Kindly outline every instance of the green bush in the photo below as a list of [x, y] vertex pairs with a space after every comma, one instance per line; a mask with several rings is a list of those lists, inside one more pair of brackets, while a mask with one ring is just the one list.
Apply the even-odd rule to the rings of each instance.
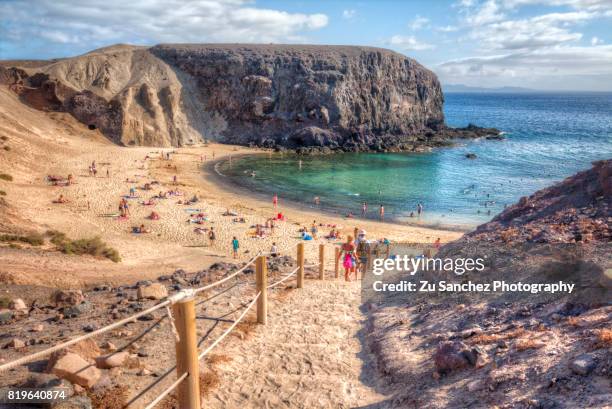
[[83, 255], [85, 254], [94, 256], [107, 258], [114, 262], [120, 262], [121, 260], [119, 253], [115, 249], [110, 247], [98, 237], [85, 239], [71, 240], [66, 237], [64, 233], [54, 231], [50, 231], [46, 234], [51, 237], [51, 242], [57, 246], [58, 250], [66, 254]]
[[9, 297], [3, 296], [1, 297], [0, 298], [0, 308], [7, 309], [5, 308], [9, 308], [9, 303], [10, 305], [11, 300]]
[[0, 179], [7, 181], [13, 181], [13, 177], [11, 175], [3, 173], [0, 173]]
[[0, 235], [0, 242], [21, 242], [29, 244], [33, 246], [39, 246], [44, 244], [44, 240], [43, 236], [38, 233], [30, 233], [29, 235], [23, 236], [11, 234], [6, 234]]

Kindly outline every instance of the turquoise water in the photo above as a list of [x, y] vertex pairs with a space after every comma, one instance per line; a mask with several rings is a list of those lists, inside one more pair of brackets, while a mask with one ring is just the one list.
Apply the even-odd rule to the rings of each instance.
[[[471, 123], [503, 130], [507, 139], [503, 141], [460, 141], [457, 147], [437, 149], [429, 153], [351, 153], [328, 156], [300, 157], [279, 154], [245, 157], [220, 164], [218, 169], [232, 181], [250, 190], [271, 196], [277, 192], [280, 201], [289, 200], [314, 208], [314, 196], [321, 198], [319, 207], [342, 214], [350, 212], [360, 218], [362, 202], [368, 202], [368, 218], [378, 218], [378, 206], [384, 203], [386, 219], [427, 225], [469, 228], [489, 220], [508, 204], [590, 166], [591, 161], [612, 157], [612, 93], [570, 94], [468, 94], [454, 93], [446, 95], [445, 112], [447, 123], [452, 126], [464, 126]], [[425, 212], [417, 218], [416, 205], [421, 202]], [[477, 159], [472, 160], [465, 158], [467, 152], [476, 153]], [[254, 169], [256, 177], [249, 176]]]

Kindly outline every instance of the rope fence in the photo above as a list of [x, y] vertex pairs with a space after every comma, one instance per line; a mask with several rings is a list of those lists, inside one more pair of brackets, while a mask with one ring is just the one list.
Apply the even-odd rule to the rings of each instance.
[[261, 295], [260, 291], [248, 305], [238, 318], [232, 324], [226, 331], [209, 346], [201, 352], [198, 356], [198, 360], [200, 360], [219, 344], [238, 324], [238, 323], [242, 321], [248, 312], [259, 298]]
[[[277, 256], [280, 252], [259, 252], [238, 270], [219, 280], [201, 287], [184, 289], [168, 297], [165, 301], [94, 331], [74, 338], [41, 351], [17, 359], [0, 366], [0, 373], [37, 360], [83, 341], [136, 321], [140, 317], [144, 316], [165, 307], [167, 317], [170, 321], [172, 332], [175, 338], [177, 379], [148, 404], [144, 409], [152, 409], [178, 387], [178, 406], [185, 409], [200, 409], [199, 361], [209, 353], [243, 321], [249, 311], [257, 304], [257, 323], [265, 325], [267, 321], [267, 290], [275, 287], [297, 275], [297, 289], [304, 287], [304, 268], [319, 267], [319, 279], [324, 280], [324, 262], [325, 244], [319, 244], [319, 263], [304, 265], [304, 243], [297, 243], [297, 267], [280, 279], [271, 284], [267, 285], [267, 256]], [[257, 293], [238, 317], [218, 338], [202, 351], [198, 352], [196, 329], [195, 299], [197, 294], [218, 286], [237, 276], [255, 263]], [[335, 276], [338, 277], [338, 263], [336, 258]], [[288, 247], [282, 250], [283, 252], [292, 247]], [[336, 256], [339, 254], [336, 248]]]
[[151, 402], [143, 409], [152, 409], [158, 404], [169, 394], [181, 384], [189, 375], [189, 373], [185, 372], [173, 383], [161, 393]]

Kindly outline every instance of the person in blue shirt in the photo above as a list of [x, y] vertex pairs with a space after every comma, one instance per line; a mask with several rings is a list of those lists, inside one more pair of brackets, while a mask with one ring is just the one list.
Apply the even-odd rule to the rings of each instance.
[[238, 257], [239, 243], [239, 242], [236, 236], [234, 236], [232, 242], [233, 253], [233, 257], [236, 258]]

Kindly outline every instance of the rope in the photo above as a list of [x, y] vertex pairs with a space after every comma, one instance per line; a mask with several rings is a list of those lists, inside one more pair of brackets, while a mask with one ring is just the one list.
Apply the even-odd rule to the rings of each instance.
[[144, 409], [151, 409], [154, 407], [164, 398], [177, 387], [183, 381], [188, 377], [189, 374], [190, 373], [186, 372], [180, 377], [157, 397], [157, 398], [147, 405]]
[[297, 267], [297, 268], [287, 275], [280, 280], [274, 283], [267, 286], [267, 289], [273, 288], [278, 285], [285, 281], [295, 274], [299, 269], [299, 267]]
[[261, 292], [259, 292], [250, 303], [242, 313], [237, 320], [235, 320], [229, 328], [218, 338], [198, 356], [198, 360], [200, 360], [207, 354], [227, 336], [245, 316], [247, 312], [251, 309], [261, 294]]
[[142, 316], [146, 315], [152, 312], [171, 304], [171, 300], [166, 300], [146, 310], [140, 312], [102, 328], [87, 334], [77, 337], [65, 342], [21, 358], [0, 366], [0, 372], [2, 372], [16, 367], [23, 364], [29, 363], [43, 357], [87, 339], [94, 337], [131, 322]]
[[249, 261], [248, 260], [247, 264], [235, 272], [228, 276], [220, 280], [208, 285], [194, 289], [194, 294], [198, 293], [217, 286], [229, 280], [245, 270], [245, 269], [255, 261], [259, 255], [259, 253]]
[[170, 308], [169, 306], [165, 306], [166, 310], [171, 326], [171, 329], [174, 336], [176, 340], [176, 342], [180, 342], [180, 337], [175, 324], [175, 321]]

